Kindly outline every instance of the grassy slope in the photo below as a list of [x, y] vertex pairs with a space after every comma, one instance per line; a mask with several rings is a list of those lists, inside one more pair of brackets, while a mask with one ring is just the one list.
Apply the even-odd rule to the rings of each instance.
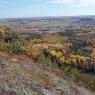
[[63, 72], [56, 69], [57, 70], [55, 70], [51, 68], [45, 67], [47, 66], [42, 66], [42, 64], [38, 64], [33, 62], [30, 58], [23, 56], [9, 55], [5, 53], [1, 52], [0, 53], [0, 95], [95, 95], [85, 89], [81, 87], [78, 87], [77, 85], [70, 81], [67, 81], [64, 76], [64, 74]]

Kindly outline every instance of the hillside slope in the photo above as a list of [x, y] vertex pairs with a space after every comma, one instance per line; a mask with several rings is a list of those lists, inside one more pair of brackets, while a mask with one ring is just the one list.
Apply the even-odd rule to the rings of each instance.
[[34, 63], [31, 58], [30, 58], [23, 56], [11, 55], [1, 52], [0, 53], [0, 95], [95, 95], [95, 94], [93, 94], [89, 91], [82, 87], [77, 86], [77, 85], [69, 80], [68, 78], [68, 81], [64, 75], [64, 72], [61, 71], [56, 69], [57, 70], [41, 65], [43, 64]]

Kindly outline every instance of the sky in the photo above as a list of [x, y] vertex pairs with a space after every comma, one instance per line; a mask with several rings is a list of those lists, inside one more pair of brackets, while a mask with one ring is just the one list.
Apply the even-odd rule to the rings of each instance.
[[51, 16], [70, 16], [85, 15], [95, 15], [95, 0], [0, 0], [0, 18], [13, 18], [28, 17], [36, 17]]

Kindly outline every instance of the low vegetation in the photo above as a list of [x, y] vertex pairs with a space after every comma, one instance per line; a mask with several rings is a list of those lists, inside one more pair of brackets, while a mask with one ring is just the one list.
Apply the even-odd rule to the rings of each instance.
[[[65, 75], [66, 76], [68, 77], [79, 85], [89, 89], [93, 91], [95, 91], [95, 81], [89, 79], [81, 75], [81, 70], [89, 70], [94, 71], [95, 69], [94, 67], [95, 63], [94, 64], [95, 58], [95, 53], [93, 52], [90, 53], [90, 57], [89, 54], [84, 54], [82, 53], [82, 49], [84, 49], [87, 45], [82, 46], [80, 43], [79, 39], [78, 40], [74, 39], [73, 40], [71, 36], [69, 39], [69, 36], [60, 36], [57, 34], [53, 34], [52, 36], [49, 34], [46, 35], [46, 36], [36, 39], [26, 39], [20, 38], [16, 35], [14, 33], [10, 33], [6, 28], [2, 27], [0, 29], [0, 51], [6, 52], [12, 54], [23, 55], [27, 56], [32, 59], [33, 59], [35, 63], [42, 64], [42, 66], [46, 66], [53, 69], [58, 69], [63, 71]], [[43, 79], [39, 78], [41, 79], [37, 80], [37, 84], [35, 84], [42, 88], [45, 84], [47, 86], [49, 83], [49, 87], [52, 81], [47, 81], [50, 79], [44, 78], [46, 79], [41, 78]], [[76, 51], [80, 48], [78, 47], [80, 44], [81, 49], [78, 51]], [[83, 40], [81, 43], [84, 43]], [[82, 40], [81, 38], [80, 40]], [[56, 45], [57, 43], [57, 47]]]

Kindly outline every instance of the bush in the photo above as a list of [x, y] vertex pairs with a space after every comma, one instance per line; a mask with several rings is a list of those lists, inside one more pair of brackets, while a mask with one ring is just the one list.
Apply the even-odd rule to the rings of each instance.
[[36, 62], [41, 63], [47, 66], [55, 68], [59, 68], [58, 67], [57, 63], [52, 63], [51, 59], [44, 57], [46, 56], [42, 53], [38, 55], [35, 60]]
[[3, 51], [10, 53], [19, 54], [23, 54], [24, 52], [22, 48], [22, 45], [18, 44], [17, 42], [11, 43], [0, 42], [0, 50]]
[[23, 54], [23, 52], [22, 47], [18, 44], [17, 43], [9, 45], [9, 50], [10, 48], [9, 52], [12, 53], [19, 54]]
[[93, 91], [95, 91], [95, 81], [89, 79], [81, 75], [79, 78], [80, 81], [83, 86]]

